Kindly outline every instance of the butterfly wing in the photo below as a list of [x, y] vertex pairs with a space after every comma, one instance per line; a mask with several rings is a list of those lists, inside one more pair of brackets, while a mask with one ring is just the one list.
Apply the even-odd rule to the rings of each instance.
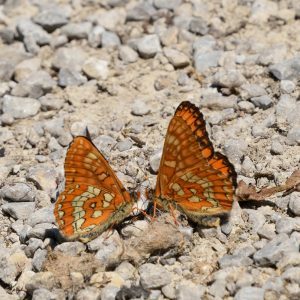
[[65, 189], [59, 196], [55, 205], [54, 214], [58, 225], [61, 232], [66, 239], [71, 240], [78, 239], [85, 242], [93, 239], [115, 224], [120, 222], [130, 214], [133, 204], [130, 195], [122, 185], [105, 159], [102, 155], [89, 139], [82, 137], [76, 137], [70, 145], [67, 152], [64, 166], [66, 182]]
[[208, 216], [221, 215], [227, 212], [231, 209], [236, 185], [236, 173], [233, 166], [223, 154], [214, 151], [212, 144], [209, 139], [205, 126], [205, 122], [202, 114], [196, 106], [189, 102], [182, 102], [177, 109], [174, 116], [171, 120], [166, 135], [162, 157], [158, 174], [155, 195], [155, 202], [166, 209], [175, 208], [186, 214], [193, 221], [207, 225], [203, 220]]

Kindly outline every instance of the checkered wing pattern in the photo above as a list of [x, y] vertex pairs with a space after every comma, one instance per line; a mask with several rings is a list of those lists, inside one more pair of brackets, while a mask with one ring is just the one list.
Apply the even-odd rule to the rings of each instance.
[[155, 195], [155, 202], [160, 206], [168, 210], [175, 208], [186, 214], [191, 220], [204, 225], [208, 225], [202, 220], [207, 220], [207, 216], [212, 216], [221, 215], [227, 212], [231, 209], [236, 186], [236, 173], [233, 166], [225, 156], [215, 151], [206, 131], [205, 122], [202, 114], [197, 107], [189, 102], [182, 102], [177, 109], [174, 116], [171, 120], [166, 135], [162, 157], [158, 174]]
[[65, 189], [59, 196], [55, 206], [54, 213], [56, 221], [63, 236], [68, 240], [73, 240], [78, 239], [84, 242], [87, 242], [95, 238], [107, 229], [120, 222], [130, 214], [133, 204], [132, 200], [129, 193], [125, 189], [103, 156], [93, 144], [90, 140], [84, 137], [76, 137], [70, 145], [66, 156], [64, 168], [66, 181], [65, 185]]

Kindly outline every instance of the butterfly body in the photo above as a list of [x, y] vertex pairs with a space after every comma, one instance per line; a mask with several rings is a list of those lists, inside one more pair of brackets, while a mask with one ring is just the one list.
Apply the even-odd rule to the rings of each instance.
[[[215, 152], [207, 133], [203, 116], [197, 107], [189, 102], [182, 102], [177, 109], [168, 127], [158, 174], [153, 203], [171, 212], [176, 209], [198, 224], [209, 226], [219, 226], [219, 217], [229, 212], [232, 206], [236, 185], [236, 174], [233, 166], [223, 154]], [[54, 214], [61, 232], [68, 241], [78, 239], [85, 242], [93, 239], [112, 226], [121, 222], [130, 215], [135, 215], [146, 208], [148, 202], [146, 189], [142, 188], [138, 196], [131, 196], [123, 186], [103, 156], [88, 138], [82, 137], [76, 137], [70, 145], [67, 154], [65, 162], [65, 175], [66, 179], [65, 190], [60, 194], [55, 206]]]

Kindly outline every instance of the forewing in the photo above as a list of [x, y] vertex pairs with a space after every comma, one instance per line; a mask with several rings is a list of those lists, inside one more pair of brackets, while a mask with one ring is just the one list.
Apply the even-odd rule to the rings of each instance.
[[203, 116], [197, 107], [188, 102], [182, 102], [176, 112], [169, 125], [166, 137], [156, 185], [156, 199], [165, 199], [173, 202], [175, 206], [179, 206], [184, 212], [207, 215], [219, 214], [227, 211], [231, 209], [236, 183], [236, 174], [233, 166], [224, 155], [214, 151], [206, 130]]
[[62, 233], [66, 238], [71, 240], [77, 238], [88, 239], [92, 239], [112, 225], [119, 222], [129, 214], [132, 205], [131, 198], [129, 194], [122, 185], [105, 159], [95, 146], [86, 137], [76, 137], [70, 145], [66, 156], [64, 168], [66, 181], [65, 185], [65, 189], [59, 196], [55, 205], [54, 213], [58, 225]]

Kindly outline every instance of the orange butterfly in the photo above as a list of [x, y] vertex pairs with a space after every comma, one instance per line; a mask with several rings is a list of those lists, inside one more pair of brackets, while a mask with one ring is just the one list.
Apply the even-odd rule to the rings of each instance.
[[[210, 216], [218, 216], [227, 212], [231, 209], [236, 185], [236, 174], [233, 166], [226, 157], [214, 150], [207, 133], [203, 116], [196, 106], [188, 102], [182, 102], [177, 109], [169, 125], [166, 137], [158, 174], [154, 202], [165, 209], [171, 211], [175, 208], [184, 213], [192, 220], [200, 224], [216, 226], [218, 218], [212, 220]], [[132, 211], [136, 201], [125, 189], [101, 154], [88, 138], [82, 137], [75, 137], [68, 150], [65, 162], [65, 172], [66, 182], [65, 189], [60, 195], [55, 205], [54, 213], [58, 225], [65, 238], [69, 240], [77, 239], [86, 242], [95, 238], [107, 229], [128, 217]]]

